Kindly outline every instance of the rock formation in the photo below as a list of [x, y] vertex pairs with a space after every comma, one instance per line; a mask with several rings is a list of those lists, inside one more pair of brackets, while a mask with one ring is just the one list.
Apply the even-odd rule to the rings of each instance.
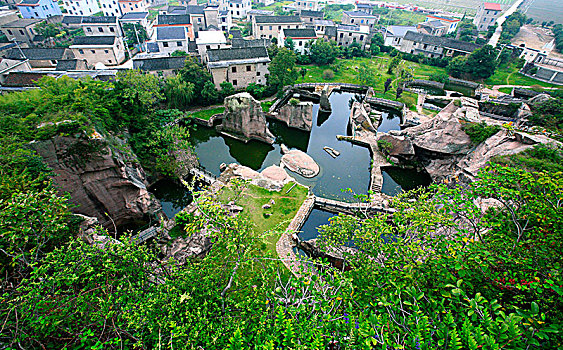
[[415, 155], [415, 151], [411, 139], [403, 135], [398, 135], [398, 136], [390, 134], [384, 133], [378, 133], [377, 138], [378, 141], [381, 140], [388, 142], [393, 146], [389, 151], [389, 156], [399, 156], [407, 158]]
[[261, 173], [240, 164], [233, 163], [228, 165], [223, 174], [229, 174], [233, 176], [239, 177], [245, 180], [250, 180], [252, 184], [262, 187], [271, 191], [280, 191], [286, 184], [296, 180], [289, 176], [283, 168], [273, 165], [265, 169]]
[[84, 135], [75, 137], [66, 137], [58, 136], [46, 141], [35, 142], [30, 145], [43, 159], [56, 175], [54, 179], [59, 187], [61, 194], [68, 192], [71, 197], [70, 202], [75, 205], [73, 212], [97, 218], [104, 227], [113, 230], [114, 223], [118, 227], [126, 224], [147, 222], [149, 218], [161, 210], [160, 203], [148, 192], [147, 187], [146, 175], [126, 143], [121, 143], [125, 150], [119, 150], [109, 147], [104, 138], [91, 139]]
[[358, 252], [353, 248], [348, 247], [344, 246], [321, 248], [319, 245], [318, 239], [311, 239], [306, 241], [299, 241], [297, 246], [308, 254], [312, 258], [321, 258], [325, 259], [334, 267], [338, 269], [347, 271], [351, 269], [350, 265], [345, 265], [346, 254], [352, 255]]
[[255, 100], [250, 94], [246, 93], [240, 93], [227, 97], [224, 102], [225, 108], [222, 124], [217, 127], [217, 129], [227, 135], [247, 141], [251, 139], [255, 139], [261, 141], [271, 144], [274, 142], [274, 137], [269, 130], [259, 101]]
[[277, 114], [273, 115], [273, 117], [285, 123], [290, 127], [291, 127], [306, 131], [310, 131], [312, 128], [313, 106], [313, 102], [300, 102], [299, 104], [295, 105], [288, 103], [282, 106], [279, 110]]
[[321, 112], [330, 112], [333, 110], [332, 109], [328, 95], [327, 90], [323, 89], [321, 93], [320, 101], [319, 103], [320, 107], [319, 108]]
[[375, 133], [378, 129], [374, 126], [370, 117], [369, 106], [365, 104], [355, 101], [352, 106], [350, 117], [352, 124], [354, 130], [358, 132], [365, 131], [371, 132]]
[[310, 178], [316, 176], [320, 171], [318, 164], [308, 155], [306, 153], [299, 150], [290, 150], [283, 155], [281, 159], [282, 164], [286, 166], [289, 170], [294, 172], [304, 177]]

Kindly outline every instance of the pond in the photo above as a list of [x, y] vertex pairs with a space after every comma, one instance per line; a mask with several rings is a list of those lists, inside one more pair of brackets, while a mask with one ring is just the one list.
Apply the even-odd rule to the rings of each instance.
[[[314, 104], [313, 115], [313, 126], [311, 131], [307, 132], [292, 128], [288, 128], [284, 123], [274, 120], [268, 120], [268, 127], [275, 137], [275, 143], [271, 145], [252, 140], [246, 143], [224, 136], [209, 128], [198, 126], [192, 133], [192, 142], [202, 167], [216, 175], [220, 174], [219, 167], [221, 163], [227, 163], [235, 162], [259, 171], [273, 164], [279, 165], [281, 158], [281, 144], [285, 144], [289, 149], [298, 149], [307, 153], [319, 164], [320, 172], [318, 176], [308, 179], [290, 172], [293, 177], [302, 184], [311, 187], [314, 194], [328, 198], [349, 201], [353, 199], [352, 194], [340, 191], [349, 188], [355, 193], [366, 194], [369, 187], [370, 177], [370, 163], [371, 157], [368, 149], [345, 141], [336, 140], [336, 135], [350, 135], [349, 125], [350, 101], [359, 98], [355, 94], [344, 92], [333, 92], [329, 98], [332, 106], [332, 113], [328, 114], [319, 113], [318, 105]], [[322, 148], [328, 145], [341, 153], [339, 157], [333, 158]], [[388, 121], [398, 126], [400, 119]]]
[[410, 85], [408, 88], [413, 91], [417, 93], [421, 93], [429, 95], [440, 96], [445, 96], [445, 91], [446, 90], [435, 87], [418, 85]]
[[192, 195], [190, 191], [182, 185], [171, 179], [166, 178], [159, 180], [148, 189], [160, 201], [164, 214], [170, 219], [174, 217], [181, 210], [191, 203], [192, 199]]
[[382, 118], [379, 125], [377, 129], [378, 132], [384, 132], [386, 133], [392, 130], [400, 130], [402, 121], [401, 116], [397, 111], [388, 109], [379, 109], [382, 113]]
[[466, 86], [450, 83], [446, 83], [444, 87], [445, 90], [458, 92], [464, 96], [471, 97], [475, 96], [475, 89]]
[[383, 180], [382, 193], [386, 194], [390, 196], [394, 196], [404, 191], [408, 191], [420, 187], [427, 187], [432, 181], [430, 176], [426, 171], [420, 172], [414, 169], [405, 169], [397, 167], [386, 167], [382, 169]]
[[[324, 225], [328, 225], [330, 218], [339, 215], [334, 213], [318, 209], [313, 209], [305, 222], [298, 235], [300, 241], [306, 241], [318, 237], [319, 233], [318, 228]], [[304, 257], [308, 256], [302, 249], [294, 248], [295, 252]]]

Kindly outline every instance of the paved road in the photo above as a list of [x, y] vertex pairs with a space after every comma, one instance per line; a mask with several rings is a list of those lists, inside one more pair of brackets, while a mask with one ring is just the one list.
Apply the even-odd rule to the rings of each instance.
[[513, 5], [498, 18], [496, 22], [498, 26], [495, 32], [490, 39], [489, 44], [495, 48], [498, 43], [502, 30], [502, 25], [508, 16], [509, 16], [514, 13], [523, 2], [525, 0], [517, 0]]

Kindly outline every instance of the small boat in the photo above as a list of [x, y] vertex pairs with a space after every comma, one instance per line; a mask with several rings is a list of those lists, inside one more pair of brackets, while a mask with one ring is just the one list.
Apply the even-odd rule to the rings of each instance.
[[328, 154], [334, 158], [338, 157], [340, 154], [340, 152], [330, 147], [326, 146], [322, 148], [328, 153]]

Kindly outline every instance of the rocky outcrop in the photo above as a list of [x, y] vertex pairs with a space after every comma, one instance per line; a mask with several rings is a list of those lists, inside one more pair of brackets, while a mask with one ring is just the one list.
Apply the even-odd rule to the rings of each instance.
[[216, 127], [218, 130], [227, 135], [246, 141], [254, 139], [271, 144], [274, 142], [274, 137], [267, 127], [266, 119], [259, 101], [256, 100], [247, 92], [235, 94], [224, 99], [225, 111], [223, 117], [222, 124]]
[[91, 139], [84, 135], [78, 135], [74, 137], [66, 137], [58, 136], [46, 141], [34, 142], [29, 145], [39, 154], [56, 175], [54, 179], [58, 186], [61, 194], [70, 193], [70, 202], [75, 205], [72, 212], [97, 218], [104, 227], [113, 230], [114, 225], [119, 226], [135, 223], [144, 223], [161, 210], [160, 203], [148, 192], [146, 174], [125, 142], [119, 140], [115, 141], [121, 143], [119, 150], [109, 146], [104, 138]]
[[390, 156], [411, 157], [415, 155], [415, 151], [411, 139], [403, 135], [397, 135], [382, 133], [377, 134], [377, 140], [387, 141], [392, 146], [388, 151]]
[[250, 180], [252, 184], [262, 187], [271, 191], [280, 191], [286, 184], [296, 180], [289, 176], [283, 168], [273, 165], [265, 169], [261, 172], [258, 172], [248, 167], [235, 163], [231, 163], [226, 168], [223, 174], [229, 175], [229, 177], [238, 177], [246, 180]]
[[284, 122], [290, 127], [295, 128], [306, 131], [310, 131], [312, 128], [313, 106], [313, 102], [301, 102], [295, 105], [288, 103], [282, 106], [279, 110], [277, 114], [272, 115], [272, 117], [279, 120]]
[[289, 170], [307, 178], [311, 178], [317, 176], [320, 171], [319, 165], [307, 154], [299, 150], [290, 150], [285, 152], [281, 159], [282, 164], [288, 168]]
[[329, 98], [328, 99], [328, 94], [327, 90], [323, 89], [321, 93], [321, 95], [319, 103], [319, 108], [321, 112], [323, 112], [327, 113], [332, 112], [332, 109]]
[[184, 238], [180, 237], [174, 239], [166, 244], [161, 245], [161, 251], [165, 258], [164, 260], [169, 260], [173, 259], [177, 264], [181, 265], [185, 264], [188, 259], [193, 258], [203, 258], [208, 253], [212, 246], [212, 241], [211, 236], [207, 230], [203, 229], [189, 237]]
[[298, 247], [304, 251], [312, 258], [321, 258], [325, 259], [333, 266], [338, 269], [347, 271], [351, 269], [350, 265], [345, 264], [346, 255], [352, 255], [358, 252], [353, 248], [343, 246], [322, 248], [320, 247], [318, 239], [311, 239], [306, 241], [298, 241]]
[[355, 101], [352, 106], [350, 117], [354, 131], [367, 131], [375, 133], [377, 128], [374, 126], [370, 117], [369, 105], [365, 104]]

